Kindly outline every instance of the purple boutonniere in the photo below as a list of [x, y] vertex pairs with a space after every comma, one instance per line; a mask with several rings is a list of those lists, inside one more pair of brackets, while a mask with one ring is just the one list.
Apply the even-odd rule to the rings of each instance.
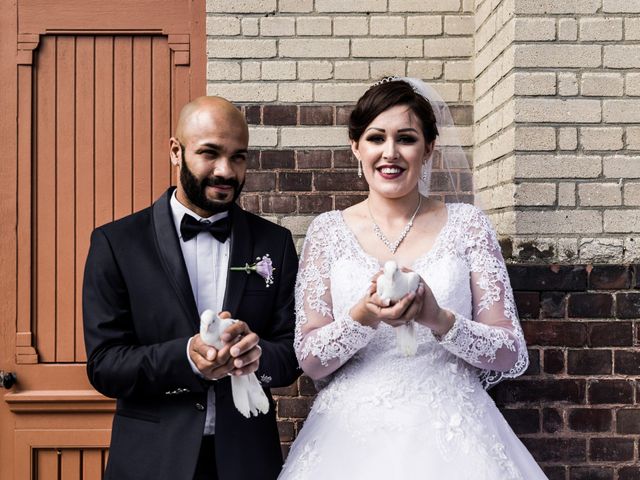
[[275, 269], [272, 264], [272, 260], [270, 259], [269, 254], [265, 254], [264, 256], [260, 257], [256, 257], [257, 262], [251, 265], [250, 266], [247, 262], [244, 267], [231, 267], [230, 270], [235, 271], [243, 271], [248, 274], [255, 272], [261, 276], [264, 280], [267, 288], [273, 283], [273, 273]]

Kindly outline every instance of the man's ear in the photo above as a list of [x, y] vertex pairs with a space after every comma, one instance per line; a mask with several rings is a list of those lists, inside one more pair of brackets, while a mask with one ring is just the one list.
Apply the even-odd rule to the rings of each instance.
[[171, 163], [175, 166], [181, 166], [182, 158], [182, 150], [181, 145], [178, 139], [174, 137], [170, 137], [170, 155]]

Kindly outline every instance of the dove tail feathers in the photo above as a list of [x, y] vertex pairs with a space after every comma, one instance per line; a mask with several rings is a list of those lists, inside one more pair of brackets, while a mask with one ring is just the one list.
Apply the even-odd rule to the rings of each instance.
[[252, 416], [256, 416], [260, 413], [266, 414], [269, 410], [269, 402], [259, 382], [254, 374], [240, 376], [231, 376], [232, 395], [234, 404], [240, 413], [248, 419]]
[[417, 351], [417, 334], [415, 330], [415, 322], [411, 319], [407, 324], [396, 327], [396, 334], [397, 344], [399, 352], [405, 356], [413, 356]]

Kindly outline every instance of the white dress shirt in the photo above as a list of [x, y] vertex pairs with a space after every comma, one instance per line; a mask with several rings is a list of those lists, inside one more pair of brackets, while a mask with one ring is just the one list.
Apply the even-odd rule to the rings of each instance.
[[[201, 232], [188, 241], [184, 241], [180, 232], [180, 224], [185, 213], [200, 221], [206, 220], [212, 223], [228, 216], [228, 212], [219, 213], [207, 218], [201, 217], [183, 205], [179, 202], [174, 191], [170, 203], [175, 225], [197, 308], [200, 315], [207, 308], [217, 313], [222, 310], [227, 278], [229, 262], [230, 241], [228, 238], [224, 243], [217, 241], [209, 232]], [[212, 435], [215, 431], [215, 394], [214, 389], [212, 385], [208, 390], [206, 419], [203, 435]], [[191, 339], [187, 346], [187, 357], [194, 373], [202, 376], [188, 354]]]

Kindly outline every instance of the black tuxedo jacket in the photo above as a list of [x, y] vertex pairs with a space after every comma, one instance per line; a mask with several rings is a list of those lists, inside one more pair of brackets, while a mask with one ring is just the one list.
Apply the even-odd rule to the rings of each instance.
[[[199, 329], [199, 317], [169, 204], [173, 189], [169, 190], [151, 207], [94, 230], [85, 269], [83, 292], [83, 312], [88, 376], [93, 386], [104, 395], [117, 399], [106, 478], [113, 480], [192, 480], [204, 429], [208, 383], [194, 374], [187, 360], [186, 343]], [[275, 268], [273, 284], [268, 287], [258, 274], [229, 270], [223, 308], [248, 324], [261, 339], [262, 355], [256, 376], [268, 387], [287, 386], [300, 374], [293, 348], [294, 322], [293, 292], [298, 261], [290, 231], [249, 213], [234, 205], [230, 212], [232, 224], [229, 266], [243, 266], [266, 254], [270, 255]], [[267, 387], [271, 407], [269, 413], [246, 419], [233, 406], [229, 378], [214, 382], [216, 402], [215, 445], [220, 480], [276, 479], [282, 462], [273, 401]]]

